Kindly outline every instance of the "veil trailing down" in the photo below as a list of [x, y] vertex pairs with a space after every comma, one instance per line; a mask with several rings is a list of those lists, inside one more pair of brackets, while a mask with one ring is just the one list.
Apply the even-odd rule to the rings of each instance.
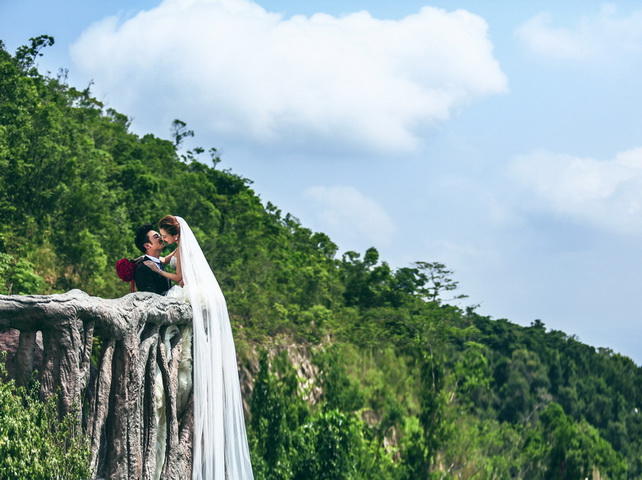
[[186, 298], [191, 304], [193, 311], [194, 421], [192, 480], [253, 480], [253, 475], [246, 434], [235, 349], [225, 298], [215, 277], [193, 233], [183, 218], [177, 217], [180, 227], [179, 253]]

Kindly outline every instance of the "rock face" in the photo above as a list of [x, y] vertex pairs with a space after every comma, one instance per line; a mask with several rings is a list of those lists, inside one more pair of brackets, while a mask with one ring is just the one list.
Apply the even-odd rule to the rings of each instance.
[[91, 442], [91, 465], [93, 476], [114, 479], [186, 479], [191, 477], [191, 439], [193, 423], [193, 402], [191, 360], [191, 307], [183, 302], [146, 292], [135, 293], [111, 300], [92, 297], [77, 289], [64, 294], [41, 296], [0, 296], [0, 332], [5, 348], [9, 350], [8, 364], [10, 372], [19, 383], [27, 383], [35, 374], [40, 379], [42, 397], [58, 394], [60, 414], [75, 414]]

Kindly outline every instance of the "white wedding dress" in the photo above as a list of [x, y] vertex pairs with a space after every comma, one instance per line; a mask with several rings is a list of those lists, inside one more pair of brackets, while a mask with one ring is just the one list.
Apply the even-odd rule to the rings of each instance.
[[247, 441], [234, 342], [225, 299], [214, 275], [193, 233], [183, 218], [177, 217], [180, 227], [180, 259], [184, 288], [174, 287], [168, 292], [168, 296], [183, 298], [191, 304], [193, 310], [194, 420], [192, 480], [254, 480]]

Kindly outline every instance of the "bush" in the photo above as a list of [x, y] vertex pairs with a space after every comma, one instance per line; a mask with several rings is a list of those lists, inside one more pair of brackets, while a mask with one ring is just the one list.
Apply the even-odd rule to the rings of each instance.
[[58, 417], [55, 396], [43, 403], [38, 399], [37, 384], [30, 390], [17, 386], [13, 380], [3, 381], [6, 376], [4, 365], [0, 362], [0, 478], [7, 480], [19, 479], [40, 480], [65, 480], [86, 479], [90, 477], [89, 464], [89, 450], [82, 436], [76, 433], [77, 423], [71, 414], [59, 422]]
[[0, 278], [3, 278], [0, 282], [0, 294], [18, 294], [20, 295], [42, 293], [45, 287], [45, 282], [43, 278], [35, 272], [34, 265], [25, 259], [20, 259], [16, 260], [13, 256], [5, 253], [0, 253]]

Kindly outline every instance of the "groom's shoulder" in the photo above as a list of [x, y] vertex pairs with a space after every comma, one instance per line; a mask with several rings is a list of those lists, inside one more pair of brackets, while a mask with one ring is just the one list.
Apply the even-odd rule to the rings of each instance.
[[[136, 265], [135, 276], [138, 272], [142, 275], [148, 275], [149, 272], [156, 274], [160, 272], [159, 266], [145, 255], [137, 258], [133, 260]], [[147, 268], [140, 268], [145, 267]]]
[[142, 267], [146, 267], [151, 270], [154, 270], [150, 267], [152, 267], [153, 262], [150, 260], [144, 255], [141, 256], [136, 258], [132, 260], [135, 265], [135, 273], [141, 272], [146, 269], [144, 268], [140, 268]]

